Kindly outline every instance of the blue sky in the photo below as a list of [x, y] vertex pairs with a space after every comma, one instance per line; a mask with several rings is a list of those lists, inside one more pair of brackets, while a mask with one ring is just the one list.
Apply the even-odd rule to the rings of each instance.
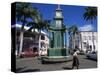
[[[69, 27], [73, 25], [73, 24], [77, 25], [78, 29], [81, 31], [97, 31], [97, 20], [94, 20], [93, 25], [91, 25], [90, 21], [85, 21], [83, 17], [84, 11], [85, 13], [85, 7], [87, 6], [80, 6], [66, 5], [60, 5], [60, 6], [62, 10], [64, 19], [64, 25], [65, 23], [66, 27]], [[39, 10], [42, 14], [44, 19], [48, 19], [52, 20], [53, 23], [53, 19], [55, 15], [55, 10], [56, 10], [58, 5], [56, 4], [46, 4], [32, 3], [32, 6], [38, 8]]]
[[[75, 26], [76, 24], [80, 32], [81, 31], [97, 31], [97, 20], [94, 20], [93, 22], [93, 26], [89, 21], [85, 21], [83, 17], [84, 11], [85, 13], [85, 7], [87, 6], [80, 6], [66, 5], [60, 5], [60, 7], [62, 10], [63, 16], [63, 20], [65, 21], [63, 21], [67, 28], [68, 26], [68, 28], [75, 24]], [[57, 9], [58, 5], [56, 4], [44, 4], [36, 3], [32, 3], [32, 6], [38, 8], [41, 13], [43, 17], [43, 19], [50, 19], [52, 22], [53, 24], [54, 22], [53, 18], [55, 17], [55, 10]], [[68, 43], [69, 39], [68, 41], [67, 39], [67, 45]]]
[[[60, 7], [62, 10], [63, 15], [64, 19], [64, 21], [63, 21], [67, 28], [68, 28], [73, 25], [74, 25], [74, 24], [78, 27], [79, 31], [97, 31], [97, 20], [94, 20], [92, 25], [90, 21], [88, 21], [84, 20], [83, 15], [85, 11], [85, 7], [87, 6], [82, 6], [68, 5], [60, 5]], [[55, 17], [55, 10], [57, 9], [58, 5], [56, 4], [47, 4], [35, 3], [31, 3], [33, 7], [34, 7], [38, 8], [42, 15], [43, 19], [50, 19], [52, 22], [53, 24], [54, 22], [53, 18]], [[19, 23], [18, 21], [17, 23]]]

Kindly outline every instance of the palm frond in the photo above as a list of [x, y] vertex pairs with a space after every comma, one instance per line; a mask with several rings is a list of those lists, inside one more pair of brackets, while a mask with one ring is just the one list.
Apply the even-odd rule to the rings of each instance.
[[85, 10], [85, 14], [84, 12], [83, 16], [86, 21], [89, 21], [90, 19], [91, 22], [96, 19], [97, 15], [97, 8], [95, 7], [86, 7]]

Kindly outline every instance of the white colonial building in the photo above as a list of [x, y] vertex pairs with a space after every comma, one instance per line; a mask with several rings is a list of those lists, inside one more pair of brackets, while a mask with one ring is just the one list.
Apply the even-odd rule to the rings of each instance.
[[86, 52], [87, 51], [97, 51], [98, 49], [98, 33], [97, 32], [89, 31], [81, 31], [77, 34], [76, 34], [75, 38], [76, 37], [74, 41], [72, 40], [74, 39], [70, 39], [69, 43], [70, 42], [69, 44], [72, 49], [74, 48], [74, 44], [76, 46], [78, 46], [79, 50]]
[[80, 37], [79, 46], [80, 49], [86, 52], [86, 50], [95, 51], [99, 50], [98, 49], [98, 36], [97, 32], [87, 31], [83, 31], [82, 33], [82, 30], [79, 34]]
[[[36, 28], [33, 32], [33, 30], [30, 32], [26, 31], [30, 28], [26, 26], [24, 26], [24, 32], [23, 43], [22, 52], [24, 52], [26, 50], [30, 49], [38, 51], [38, 54], [41, 55], [47, 55], [47, 50], [49, 46], [49, 40], [48, 35], [44, 32], [42, 30], [40, 34]], [[15, 29], [16, 31], [15, 35], [16, 39], [16, 52], [18, 55], [19, 51], [18, 53], [19, 49], [20, 37], [19, 39], [20, 35], [20, 33], [21, 25], [17, 24], [13, 25], [12, 24], [12, 29], [17, 28]]]

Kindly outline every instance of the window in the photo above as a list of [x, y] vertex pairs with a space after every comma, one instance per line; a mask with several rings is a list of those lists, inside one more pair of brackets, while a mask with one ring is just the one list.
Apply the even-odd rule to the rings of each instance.
[[37, 38], [35, 37], [37, 36], [33, 35], [33, 39]]
[[38, 51], [37, 47], [34, 47], [33, 50], [33, 52], [38, 52]]
[[88, 36], [88, 39], [91, 40], [91, 36]]
[[93, 36], [92, 39], [95, 40], [96, 38], [97, 37]]
[[92, 50], [92, 46], [90, 44], [90, 50]]
[[83, 39], [86, 40], [86, 36], [83, 36]]
[[83, 42], [84, 46], [85, 49], [87, 46], [86, 42]]
[[43, 48], [47, 47], [46, 46], [44, 42], [41, 42], [41, 48], [45, 47]]
[[45, 51], [46, 45], [44, 42], [41, 42], [41, 50], [44, 51]]
[[95, 51], [95, 44], [93, 47]]
[[45, 36], [43, 35], [41, 35], [41, 40], [45, 40]]

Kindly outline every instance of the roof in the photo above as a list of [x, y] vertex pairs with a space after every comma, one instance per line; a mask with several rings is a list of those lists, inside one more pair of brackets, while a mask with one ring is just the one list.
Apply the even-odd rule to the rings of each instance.
[[[12, 28], [16, 28], [21, 29], [21, 26], [23, 26], [19, 24], [15, 24], [10, 27]], [[27, 30], [31, 27], [25, 26], [24, 25], [24, 29]], [[41, 33], [46, 35], [47, 34], [43, 31], [41, 31]], [[39, 33], [37, 29], [35, 29], [35, 32]], [[33, 31], [33, 30], [32, 29], [32, 31]]]
[[96, 31], [78, 31], [81, 32], [98, 32]]

